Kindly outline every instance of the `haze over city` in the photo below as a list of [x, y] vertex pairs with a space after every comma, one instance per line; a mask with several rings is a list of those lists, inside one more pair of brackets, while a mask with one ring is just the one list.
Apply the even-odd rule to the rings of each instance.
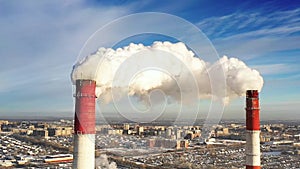
[[[108, 2], [94, 1], [29, 1], [25, 2], [19, 1], [0, 1], [0, 20], [3, 24], [0, 28], [1, 45], [0, 50], [1, 59], [0, 66], [0, 115], [5, 117], [18, 116], [31, 117], [35, 116], [72, 117], [74, 112], [73, 88], [70, 76], [74, 64], [81, 59], [79, 55], [81, 49], [92, 34], [105, 25], [121, 17], [132, 14], [146, 12], [155, 12], [171, 14], [179, 17], [193, 24], [205, 34], [215, 48], [221, 59], [225, 55], [230, 58], [236, 58], [242, 61], [250, 68], [259, 71], [264, 80], [264, 85], [260, 93], [261, 105], [261, 119], [270, 120], [299, 119], [299, 89], [300, 79], [299, 56], [300, 4], [293, 1], [270, 1], [266, 2], [254, 1], [239, 2], [229, 1], [224, 2], [218, 1], [199, 1], [181, 2], [165, 1], [161, 3], [140, 1], [135, 2], [127, 1]], [[169, 41], [173, 43], [178, 43], [176, 39], [167, 36], [155, 34], [143, 34], [124, 39], [113, 46], [102, 46], [94, 44], [98, 48], [102, 47], [115, 49], [127, 46], [131, 43], [141, 43], [145, 46], [150, 46], [156, 41]], [[223, 118], [238, 119], [244, 119], [244, 97], [236, 97], [228, 103], [223, 114]], [[108, 114], [115, 112], [113, 104], [98, 104], [101, 111]], [[170, 104], [169, 113], [177, 109], [177, 104]], [[200, 100], [202, 106], [208, 107], [209, 100]], [[139, 23], [132, 22], [132, 27], [138, 27]], [[117, 35], [113, 34], [108, 34], [107, 37], [113, 37]], [[124, 27], [119, 29], [130, 29], [130, 27]], [[189, 111], [188, 105], [184, 111]], [[157, 28], [157, 25], [149, 25]], [[201, 55], [196, 57], [203, 59]], [[124, 108], [126, 112], [126, 105], [123, 105]]]

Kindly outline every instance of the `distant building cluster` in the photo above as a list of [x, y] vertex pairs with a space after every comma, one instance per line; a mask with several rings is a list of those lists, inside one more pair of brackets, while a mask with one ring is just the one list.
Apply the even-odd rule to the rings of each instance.
[[149, 148], [159, 147], [164, 148], [174, 148], [178, 149], [183, 148], [187, 148], [189, 144], [189, 140], [201, 137], [201, 133], [200, 126], [179, 126], [181, 127], [173, 126], [154, 126], [148, 125], [132, 124], [126, 123], [122, 125], [114, 125], [112, 126], [108, 125], [98, 126], [97, 130], [99, 134], [110, 135], [130, 135], [142, 137], [147, 139], [147, 144]]
[[[21, 121], [17, 121], [11, 122], [3, 120], [0, 123], [1, 128], [0, 131], [3, 132], [30, 136], [46, 138], [57, 136], [70, 136], [74, 133], [73, 132], [72, 122], [64, 123], [63, 122], [57, 123], [53, 123], [49, 124], [44, 122], [39, 122]], [[64, 126], [61, 125], [63, 124]]]
[[[67, 159], [71, 160], [73, 158], [69, 150], [71, 146], [72, 142], [72, 121], [68, 121], [64, 120], [47, 122], [37, 121], [16, 121], [0, 120], [0, 130], [1, 128], [0, 137], [0, 168], [6, 167], [10, 168], [15, 165], [18, 168], [23, 168], [31, 167], [29, 168], [41, 167], [43, 168], [59, 166], [59, 164], [51, 164], [50, 161], [61, 161]], [[65, 163], [60, 166], [71, 166], [70, 164]], [[56, 155], [54, 159], [52, 155]]]
[[[178, 167], [195, 168], [208, 168], [213, 167], [222, 168], [244, 168], [245, 164], [245, 132], [246, 128], [244, 123], [235, 123], [227, 122], [216, 126], [210, 132], [210, 138], [203, 143], [199, 142], [199, 138], [202, 133], [201, 126], [168, 126], [158, 125], [154, 126], [137, 124], [109, 125], [98, 126], [98, 133], [97, 140], [98, 146], [110, 153], [123, 158], [132, 165], [142, 167], [149, 166], [156, 166], [174, 168]], [[261, 124], [261, 134], [260, 136], [261, 144], [260, 148], [262, 152], [262, 168], [294, 168], [300, 164], [299, 160], [300, 138], [299, 140], [300, 125], [294, 124], [271, 124]], [[151, 155], [143, 156], [147, 151]], [[144, 132], [137, 132], [142, 127]]]

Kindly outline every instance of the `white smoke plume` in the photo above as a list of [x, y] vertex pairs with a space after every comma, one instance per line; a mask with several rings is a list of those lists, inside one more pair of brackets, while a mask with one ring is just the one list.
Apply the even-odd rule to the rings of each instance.
[[[164, 42], [155, 42], [150, 46], [145, 46], [141, 44], [131, 44], [125, 47], [116, 49], [108, 48], [100, 48], [95, 53], [88, 56], [74, 65], [71, 76], [73, 83], [78, 79], [88, 79], [95, 80], [97, 85], [96, 91], [98, 97], [103, 102], [108, 103], [115, 99], [120, 99], [125, 96], [134, 96], [147, 103], [151, 92], [158, 91], [163, 93], [172, 100], [185, 102], [189, 102], [192, 100], [210, 97], [213, 95], [221, 99], [226, 102], [235, 97], [241, 96], [245, 95], [245, 91], [249, 89], [256, 89], [260, 91], [263, 85], [263, 79], [258, 71], [250, 68], [243, 62], [235, 58], [229, 58], [225, 55], [215, 63], [207, 63], [198, 57], [181, 42], [176, 43]], [[225, 86], [219, 85], [212, 90], [212, 79], [218, 82], [224, 81]], [[225, 87], [226, 93], [223, 92]]]
[[96, 169], [117, 169], [117, 166], [115, 162], [113, 162], [109, 163], [108, 159], [106, 154], [102, 154], [97, 160], [96, 158]]

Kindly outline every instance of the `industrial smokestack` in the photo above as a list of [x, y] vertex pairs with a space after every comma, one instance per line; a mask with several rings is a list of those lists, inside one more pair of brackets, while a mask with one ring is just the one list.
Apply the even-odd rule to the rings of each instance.
[[260, 169], [260, 125], [259, 110], [260, 112], [259, 105], [259, 94], [257, 90], [247, 90], [246, 95], [246, 169]]
[[76, 100], [75, 107], [75, 113], [74, 136], [74, 156], [73, 169], [95, 169], [95, 94], [96, 82], [92, 80], [76, 80], [76, 91], [75, 95]]

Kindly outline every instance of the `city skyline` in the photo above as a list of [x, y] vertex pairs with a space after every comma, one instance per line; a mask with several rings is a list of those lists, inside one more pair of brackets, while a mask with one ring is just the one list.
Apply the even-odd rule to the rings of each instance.
[[[87, 2], [79, 1], [45, 1], [41, 2], [31, 1], [27, 2], [7, 1], [0, 1], [0, 21], [6, 24], [0, 28], [1, 46], [0, 54], [2, 61], [0, 65], [0, 115], [25, 116], [33, 116], [37, 115], [48, 116], [72, 116], [74, 111], [73, 88], [70, 78], [72, 67], [77, 60], [78, 53], [90, 35], [109, 22], [120, 17], [140, 12], [160, 12], [167, 13], [181, 17], [197, 26], [212, 42], [220, 56], [226, 55], [230, 57], [235, 57], [243, 61], [251, 68], [257, 69], [262, 75], [265, 83], [261, 93], [261, 104], [262, 111], [261, 115], [263, 119], [298, 119], [299, 99], [300, 69], [298, 65], [300, 61], [298, 56], [300, 52], [299, 42], [300, 38], [300, 5], [292, 1], [271, 1], [262, 3], [257, 1], [247, 1], [240, 3], [229, 1], [220, 3], [216, 1], [204, 2], [191, 1], [190, 3], [185, 3], [166, 1], [158, 4], [154, 2], [135, 2], [123, 1], [119, 3], [91, 1]], [[244, 118], [244, 98], [233, 100], [225, 109], [224, 118]], [[125, 46], [130, 42], [139, 43], [149, 45], [154, 41], [171, 40], [160, 36], [146, 36], [142, 38], [133, 38], [118, 45]], [[112, 107], [108, 106], [102, 109], [106, 112], [110, 112]]]

